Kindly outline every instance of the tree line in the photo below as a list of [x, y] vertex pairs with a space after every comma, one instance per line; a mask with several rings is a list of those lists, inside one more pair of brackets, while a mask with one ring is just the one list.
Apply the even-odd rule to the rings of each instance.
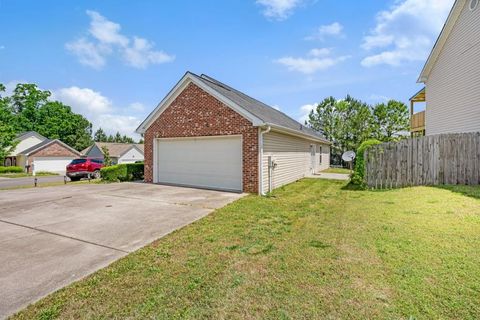
[[70, 106], [66, 105], [61, 102], [50, 100], [51, 92], [39, 89], [36, 84], [29, 84], [25, 83], [17, 84], [13, 92], [9, 96], [5, 94], [6, 87], [0, 83], [0, 160], [4, 159], [14, 148], [16, 144], [15, 137], [22, 132], [35, 131], [50, 139], [58, 139], [77, 150], [80, 151], [86, 148], [92, 144], [97, 135], [107, 142], [117, 142], [134, 143], [133, 139], [126, 136], [122, 136], [117, 131], [117, 134], [108, 136], [100, 129], [95, 133], [95, 137], [92, 136], [92, 123], [82, 115], [73, 112]]
[[345, 99], [338, 100], [333, 97], [326, 98], [311, 111], [305, 124], [320, 133], [333, 143], [332, 150], [332, 156], [338, 159], [343, 152], [351, 150], [356, 151], [362, 142], [371, 139], [376, 139], [383, 142], [393, 141], [407, 138], [410, 127], [409, 112], [407, 105], [399, 101], [391, 100], [385, 103], [380, 103], [372, 106], [360, 100], [358, 100], [348, 95]]
[[[109, 134], [111, 135], [107, 135], [102, 128], [99, 128], [99, 129], [95, 131], [93, 140], [96, 142], [100, 142], [119, 143], [137, 143], [134, 139], [125, 135], [122, 136], [118, 131], [115, 135]], [[138, 143], [143, 143], [143, 139], [140, 139]]]

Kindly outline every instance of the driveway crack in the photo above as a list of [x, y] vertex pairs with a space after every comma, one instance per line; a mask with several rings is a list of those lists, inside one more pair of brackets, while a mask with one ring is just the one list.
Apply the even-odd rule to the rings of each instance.
[[1, 222], [15, 226], [26, 228], [32, 230], [49, 234], [69, 239], [100, 247], [120, 252], [127, 254], [131, 252], [124, 250], [120, 249], [90, 241], [70, 236], [54, 232], [53, 232], [39, 228], [16, 223], [0, 219], [0, 223]]

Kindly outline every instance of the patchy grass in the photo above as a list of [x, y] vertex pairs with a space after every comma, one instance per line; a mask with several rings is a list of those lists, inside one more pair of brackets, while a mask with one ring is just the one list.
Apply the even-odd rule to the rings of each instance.
[[343, 168], [329, 168], [322, 171], [324, 173], [328, 173], [345, 174], [351, 174], [351, 170]]
[[[8, 173], [0, 174], [0, 177], [9, 178], [18, 178], [29, 177], [33, 177], [33, 175], [29, 173], [26, 173], [22, 172], [20, 173]], [[36, 176], [57, 176], [58, 174], [56, 173], [44, 171], [41, 171], [36, 173]]]
[[[55, 182], [40, 182], [38, 183], [36, 188], [50, 187], [61, 186], [65, 184], [63, 181], [59, 181]], [[67, 185], [88, 184], [90, 183], [93, 184], [106, 183], [101, 180], [97, 179], [98, 180], [92, 180], [88, 181], [88, 180], [75, 181], [75, 182], [71, 181], [67, 182]], [[27, 189], [31, 188], [35, 188], [35, 187], [32, 180], [32, 183], [28, 185], [15, 186], [3, 188], [0, 188], [0, 191], [5, 190]]]
[[91, 318], [100, 319], [120, 318], [137, 319], [332, 319], [478, 319], [480, 315], [480, 212], [479, 188], [453, 187], [439, 188], [421, 187], [387, 191], [356, 191], [347, 189], [344, 182], [313, 179], [306, 179], [275, 191], [270, 198], [248, 196], [122, 259], [84, 279], [45, 298], [16, 315], [15, 319]]

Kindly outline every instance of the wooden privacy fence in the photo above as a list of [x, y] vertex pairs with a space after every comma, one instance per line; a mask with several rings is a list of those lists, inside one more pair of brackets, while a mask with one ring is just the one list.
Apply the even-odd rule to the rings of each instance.
[[458, 184], [465, 185], [478, 185], [480, 181], [480, 133], [464, 133], [460, 134], [446, 134], [414, 138], [398, 142], [386, 143], [374, 146], [365, 152], [365, 178], [367, 185], [371, 188], [393, 188], [409, 186], [426, 185]]

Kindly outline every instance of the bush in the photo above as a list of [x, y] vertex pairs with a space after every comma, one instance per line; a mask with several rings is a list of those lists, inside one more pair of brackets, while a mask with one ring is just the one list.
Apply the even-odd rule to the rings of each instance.
[[103, 181], [112, 182], [121, 182], [130, 181], [143, 180], [144, 174], [144, 164], [130, 163], [126, 164], [122, 164], [101, 168], [101, 176]]
[[0, 166], [0, 174], [3, 173], [22, 173], [24, 171], [23, 168], [16, 166], [10, 166], [6, 167]]
[[365, 188], [365, 182], [364, 178], [365, 172], [365, 161], [364, 157], [365, 151], [374, 146], [383, 143], [378, 140], [374, 139], [370, 139], [363, 142], [359, 147], [357, 151], [357, 155], [355, 165], [354, 172], [352, 176], [351, 183]]

